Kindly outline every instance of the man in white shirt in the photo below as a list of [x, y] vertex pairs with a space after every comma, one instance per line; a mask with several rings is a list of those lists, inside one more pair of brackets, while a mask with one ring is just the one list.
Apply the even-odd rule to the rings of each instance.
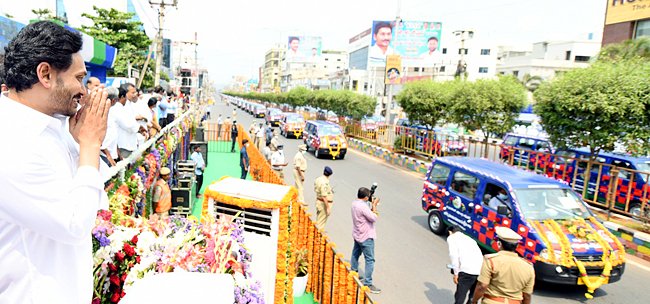
[[283, 153], [283, 145], [281, 144], [277, 146], [277, 150], [271, 154], [271, 164], [272, 168], [278, 175], [281, 179], [284, 179], [284, 175], [283, 170], [288, 164]]
[[167, 124], [171, 124], [175, 119], [176, 113], [177, 113], [178, 103], [175, 96], [173, 95], [172, 95], [168, 97], [168, 101], [167, 106], [168, 104], [167, 113]]
[[441, 56], [438, 50], [439, 41], [437, 37], [431, 35], [427, 41], [428, 50], [420, 55], [420, 59], [423, 61], [422, 65], [426, 67], [440, 66], [442, 62]]
[[[473, 294], [476, 287], [478, 276], [480, 273], [483, 261], [483, 256], [481, 251], [476, 242], [471, 238], [463, 233], [458, 226], [451, 226], [449, 230], [449, 235], [447, 239], [452, 270], [454, 276], [453, 280], [457, 287], [455, 294], [455, 304], [461, 304], [470, 303], [473, 297]], [[469, 291], [469, 297], [466, 296]]]
[[200, 193], [203, 182], [203, 173], [205, 169], [205, 162], [202, 155], [201, 146], [197, 144], [194, 148], [194, 152], [191, 155], [191, 160], [195, 162], [196, 166], [195, 172], [197, 184], [196, 193], [196, 198], [200, 198]]
[[146, 130], [140, 125], [139, 125], [132, 107], [130, 99], [134, 99], [135, 93], [135, 86], [129, 83], [122, 86], [119, 89], [118, 101], [115, 106], [117, 107], [118, 113], [116, 118], [118, 127], [118, 150], [121, 158], [126, 159], [137, 149], [138, 145], [137, 133]]
[[117, 103], [119, 92], [117, 88], [113, 87], [106, 88], [109, 102], [112, 104], [108, 114], [106, 135], [102, 143], [100, 157], [108, 166], [115, 166], [119, 156], [117, 147], [118, 133], [118, 128], [116, 116], [118, 111], [113, 106]]
[[373, 37], [375, 44], [370, 47], [368, 56], [371, 63], [378, 64], [385, 64], [386, 59], [386, 55], [394, 54], [394, 50], [390, 47], [390, 43], [392, 39], [392, 25], [387, 22], [379, 22], [374, 26]]
[[220, 114], [218, 115], [217, 124], [217, 139], [220, 139], [221, 137], [221, 132], [224, 121], [223, 122], [222, 115]]
[[83, 81], [87, 72], [80, 52], [82, 45], [81, 35], [48, 21], [38, 21], [23, 28], [7, 47], [3, 69], [10, 92], [7, 96], [0, 96], [0, 140], [20, 148], [0, 148], [0, 246], [0, 303], [88, 303], [93, 295], [93, 270], [91, 234], [98, 210], [108, 208], [106, 195], [98, 169], [100, 164], [100, 147], [105, 135], [110, 104], [105, 90], [100, 87], [87, 94]]

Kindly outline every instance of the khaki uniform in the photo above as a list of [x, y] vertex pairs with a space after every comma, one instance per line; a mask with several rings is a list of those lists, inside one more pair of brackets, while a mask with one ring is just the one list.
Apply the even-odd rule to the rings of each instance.
[[279, 140], [277, 135], [274, 135], [272, 139], [271, 138], [270, 148], [272, 152], [273, 152], [277, 151], [277, 147], [279, 144]]
[[333, 192], [328, 177], [322, 175], [315, 180], [314, 185], [314, 190], [316, 194], [317, 199], [316, 203], [317, 215], [317, 220], [316, 225], [318, 229], [324, 229], [328, 218], [327, 209], [325, 200], [329, 201], [331, 205], [333, 201]]
[[295, 186], [298, 192], [298, 201], [301, 202], [304, 207], [308, 207], [307, 206], [304, 200], [304, 181], [302, 181], [300, 175], [298, 171], [302, 171], [303, 175], [307, 168], [307, 162], [301, 151], [298, 151], [294, 157], [293, 162], [293, 175], [295, 183]]
[[501, 251], [495, 254], [486, 255], [478, 281], [488, 286], [481, 303], [490, 304], [511, 304], [520, 303], [523, 298], [522, 293], [532, 294], [534, 285], [535, 277], [534, 269], [532, 264], [520, 257], [515, 252]]

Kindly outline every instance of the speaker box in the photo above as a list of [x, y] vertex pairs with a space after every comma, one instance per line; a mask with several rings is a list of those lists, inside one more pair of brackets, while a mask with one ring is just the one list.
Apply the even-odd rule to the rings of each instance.
[[204, 128], [202, 127], [198, 127], [195, 129], [195, 133], [194, 140], [198, 142], [202, 142], [205, 141], [204, 136]]
[[191, 192], [191, 188], [187, 189], [172, 188], [171, 190], [172, 194], [172, 208], [180, 206], [188, 208], [192, 207], [191, 206], [191, 201], [193, 197], [193, 195]]

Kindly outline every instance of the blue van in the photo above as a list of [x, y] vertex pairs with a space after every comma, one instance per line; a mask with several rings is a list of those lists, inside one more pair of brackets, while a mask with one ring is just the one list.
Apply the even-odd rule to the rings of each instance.
[[618, 179], [616, 188], [614, 208], [627, 212], [634, 216], [642, 216], [642, 202], [650, 198], [650, 186], [649, 182], [650, 164], [650, 157], [635, 157], [624, 154], [601, 152], [595, 159], [596, 163], [590, 167], [590, 176], [587, 188], [584, 192], [586, 162], [577, 162], [576, 159], [586, 161], [590, 160], [590, 150], [586, 148], [572, 149], [558, 150], [552, 162], [553, 164], [565, 162], [569, 166], [576, 171], [574, 182], [572, 174], [570, 182], [578, 193], [583, 194], [590, 200], [594, 199], [601, 204], [605, 203], [609, 188], [609, 184], [612, 179], [611, 169], [615, 166], [619, 168]]
[[555, 149], [547, 138], [543, 136], [533, 136], [508, 133], [504, 138], [501, 145], [500, 158], [505, 161], [509, 161], [511, 152], [513, 155], [513, 164], [527, 166], [529, 163], [530, 154], [527, 150], [532, 152], [553, 153]]
[[[428, 225], [431, 231], [437, 234], [444, 234], [448, 225], [457, 225], [487, 251], [493, 252], [498, 250], [495, 234], [495, 226], [506, 226], [519, 233], [523, 238], [517, 250], [522, 257], [534, 264], [537, 278], [543, 281], [565, 284], [579, 284], [581, 276], [592, 277], [608, 276], [608, 283], [619, 281], [625, 269], [623, 245], [594, 217], [580, 197], [568, 185], [543, 176], [484, 159], [460, 157], [440, 157], [435, 159], [426, 176], [421, 203], [424, 211], [428, 213]], [[586, 273], [582, 273], [579, 266], [584, 266]]]

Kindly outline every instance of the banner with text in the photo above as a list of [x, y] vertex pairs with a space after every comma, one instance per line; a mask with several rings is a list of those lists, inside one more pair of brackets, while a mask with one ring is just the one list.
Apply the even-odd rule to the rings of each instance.
[[606, 25], [624, 22], [645, 19], [650, 18], [650, 1], [646, 0], [607, 0], [608, 3], [605, 23]]

